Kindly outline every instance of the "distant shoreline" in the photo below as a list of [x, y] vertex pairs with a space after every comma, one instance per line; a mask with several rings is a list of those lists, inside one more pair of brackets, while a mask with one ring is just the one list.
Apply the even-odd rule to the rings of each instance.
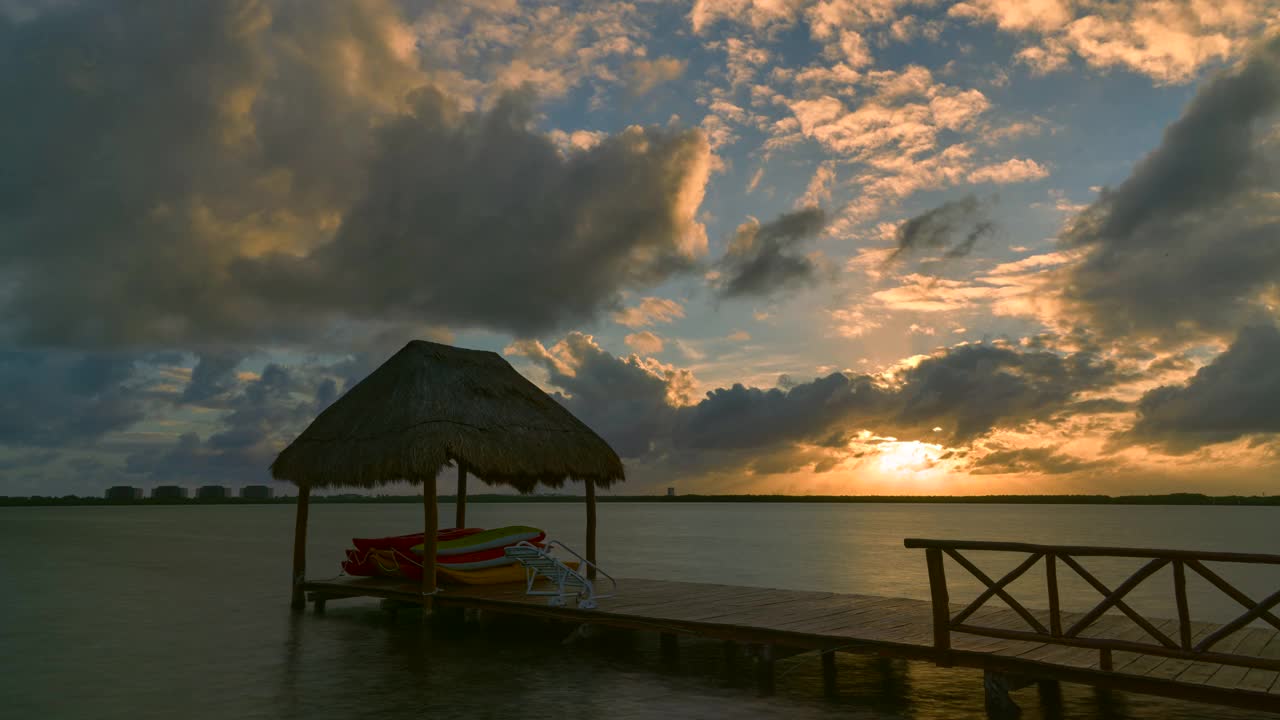
[[[879, 496], [757, 495], [688, 495], [668, 496], [598, 495], [598, 501], [604, 503], [761, 503], [956, 504], [1099, 505], [1189, 505], [1280, 506], [1280, 496], [1210, 496], [1192, 493], [1113, 496], [1099, 495], [998, 495], [976, 496]], [[181, 498], [146, 498], [131, 500], [109, 500], [97, 497], [8, 497], [0, 496], [0, 507], [121, 506], [258, 505], [290, 505], [296, 502], [295, 495], [265, 499], [227, 498], [209, 499]], [[340, 494], [327, 496], [314, 494], [309, 502], [325, 504], [422, 504], [422, 495], [378, 495]], [[467, 503], [582, 503], [582, 496], [564, 495], [511, 495], [482, 494], [467, 496]], [[454, 495], [443, 495], [438, 498], [441, 503], [453, 503]]]

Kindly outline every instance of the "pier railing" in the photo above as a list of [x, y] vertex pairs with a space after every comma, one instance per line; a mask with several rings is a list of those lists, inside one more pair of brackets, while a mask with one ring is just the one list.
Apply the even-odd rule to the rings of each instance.
[[[925, 549], [932, 601], [934, 648], [943, 653], [951, 650], [951, 632], [1096, 649], [1100, 652], [1099, 668], [1112, 671], [1112, 652], [1120, 651], [1280, 671], [1280, 660], [1214, 649], [1222, 640], [1260, 620], [1280, 630], [1280, 619], [1271, 611], [1280, 601], [1280, 589], [1257, 602], [1206, 566], [1208, 562], [1280, 565], [1280, 555], [1102, 547], [1039, 545], [1026, 543], [905, 539], [905, 547]], [[1177, 638], [1171, 637], [1123, 600], [1129, 593], [1165, 566], [1172, 566], [1174, 604], [1177, 610]], [[1189, 569], [1245, 608], [1238, 618], [1210, 629], [1193, 629], [1185, 585]], [[1083, 615], [1064, 618], [1058, 587], [1059, 564], [1066, 566], [1100, 594], [1102, 599]], [[949, 557], [986, 587], [984, 591], [959, 612], [952, 614], [943, 558]], [[1009, 585], [1043, 561], [1048, 614], [1035, 615], [1008, 591]], [[1080, 562], [1081, 557], [1116, 557], [1148, 560], [1137, 571], [1112, 589], [1101, 581]], [[992, 597], [998, 597], [1025, 622], [1025, 628], [992, 627], [973, 623], [973, 615]], [[1026, 559], [995, 581], [961, 553], [988, 552], [1024, 553]], [[1147, 639], [1135, 640], [1104, 636], [1095, 624], [1106, 612], [1119, 610], [1146, 633]], [[1083, 634], [1094, 627], [1093, 635]]]

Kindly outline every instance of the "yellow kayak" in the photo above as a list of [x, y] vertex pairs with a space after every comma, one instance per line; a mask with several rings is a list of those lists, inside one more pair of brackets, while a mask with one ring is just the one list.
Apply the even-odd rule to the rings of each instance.
[[[447, 584], [452, 583], [474, 585], [485, 585], [524, 582], [526, 578], [524, 566], [516, 564], [503, 566], [471, 570], [454, 570], [441, 565], [437, 565], [437, 576], [442, 583]], [[566, 562], [565, 564], [574, 569], [578, 566], [578, 562]]]

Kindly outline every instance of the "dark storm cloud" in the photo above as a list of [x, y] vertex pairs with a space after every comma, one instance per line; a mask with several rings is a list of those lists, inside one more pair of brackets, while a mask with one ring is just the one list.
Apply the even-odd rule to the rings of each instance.
[[364, 316], [490, 327], [529, 335], [593, 317], [603, 307], [618, 307], [619, 289], [646, 287], [695, 266], [693, 246], [701, 241], [687, 193], [703, 184], [707, 146], [699, 131], [630, 128], [566, 159], [548, 139], [530, 130], [532, 109], [524, 97], [508, 96], [486, 115], [458, 115], [448, 99], [431, 90], [415, 95], [412, 112], [390, 123], [379, 134], [379, 151], [370, 168], [368, 190], [347, 216], [335, 240], [305, 258], [281, 255], [237, 263], [232, 270], [276, 306], [307, 312], [319, 309]]
[[686, 462], [697, 456], [731, 455], [778, 468], [814, 460], [796, 449], [797, 445], [841, 450], [862, 430], [902, 439], [965, 445], [997, 428], [1015, 428], [1031, 421], [1052, 422], [1071, 413], [1078, 393], [1110, 387], [1121, 377], [1114, 366], [1089, 353], [1062, 354], [1044, 351], [1026, 351], [1007, 345], [985, 344], [956, 346], [897, 373], [891, 381], [873, 375], [837, 373], [807, 382], [793, 382], [769, 390], [736, 384], [714, 390], [696, 404], [689, 397], [673, 408], [672, 394], [693, 385], [690, 376], [658, 373], [637, 358], [616, 358], [582, 337], [570, 336], [555, 354], [540, 350], [540, 346], [523, 344], [518, 351], [538, 361], [549, 372], [551, 385], [564, 391], [560, 400], [610, 441], [625, 443], [628, 458], [670, 449]]
[[1108, 461], [1087, 461], [1061, 453], [1050, 447], [1001, 450], [989, 453], [974, 461], [969, 472], [976, 475], [988, 474], [1033, 473], [1049, 475], [1064, 474], [1090, 470], [1102, 469], [1112, 464]]
[[837, 373], [810, 382], [797, 384], [786, 390], [780, 388], [764, 389], [737, 384], [708, 392], [705, 399], [682, 413], [680, 429], [674, 440], [681, 447], [701, 449], [751, 449], [805, 441], [829, 443], [833, 432], [842, 440], [836, 444], [844, 445], [848, 435], [862, 428], [859, 422], [888, 414], [892, 403], [892, 393], [876, 386], [868, 376], [849, 376]]
[[235, 352], [206, 352], [200, 354], [196, 365], [192, 368], [191, 377], [180, 398], [182, 403], [204, 404], [226, 394], [237, 384], [236, 368], [243, 359], [243, 354]]
[[34, 351], [0, 351], [0, 446], [35, 447], [60, 447], [89, 443], [109, 432], [126, 429], [143, 418], [145, 408], [135, 389], [136, 361], [134, 357], [120, 354]]
[[336, 384], [328, 374], [333, 368], [286, 368], [276, 364], [268, 364], [257, 378], [241, 384], [228, 399], [220, 399], [229, 412], [221, 419], [217, 430], [204, 439], [195, 433], [185, 433], [169, 446], [157, 448], [151, 447], [130, 454], [125, 460], [125, 470], [154, 482], [259, 482], [267, 479], [269, 465], [281, 448], [300, 432], [322, 408], [334, 400]]
[[968, 255], [980, 239], [993, 233], [996, 225], [988, 218], [989, 206], [971, 194], [960, 199], [947, 202], [904, 221], [895, 232], [896, 248], [890, 260], [928, 250], [944, 250], [943, 258], [956, 258]]
[[898, 426], [922, 431], [927, 426], [941, 426], [953, 444], [969, 442], [999, 426], [1015, 427], [1031, 420], [1044, 420], [1070, 404], [1078, 392], [1110, 386], [1118, 379], [1114, 365], [1088, 352], [1079, 352], [1063, 356], [1052, 352], [1027, 352], [1003, 345], [975, 344], [951, 348], [945, 354], [928, 358], [903, 374], [899, 395], [901, 406], [894, 420]]
[[803, 243], [816, 235], [825, 227], [827, 220], [825, 213], [821, 208], [811, 207], [781, 215], [768, 223], [750, 222], [740, 226], [726, 253], [717, 265], [721, 275], [718, 281], [720, 295], [725, 298], [742, 297], [764, 297], [814, 284], [817, 279], [819, 269], [814, 260], [801, 252]]
[[18, 23], [0, 16], [0, 106], [14, 110], [0, 113], [0, 253], [0, 336], [29, 344], [166, 348], [282, 342], [350, 347], [335, 329], [418, 335], [425, 324], [468, 325], [526, 333], [580, 321], [616, 305], [619, 290], [652, 285], [694, 265], [706, 242], [695, 216], [709, 167], [709, 149], [698, 130], [631, 129], [567, 158], [530, 126], [531, 104], [524, 96], [502, 99], [488, 112], [469, 113], [439, 92], [412, 52], [402, 56], [389, 40], [403, 22], [390, 2], [309, 3], [295, 0], [144, 4], [107, 0], [52, 7]]
[[1173, 452], [1187, 452], [1206, 445], [1231, 441], [1248, 435], [1280, 433], [1280, 332], [1273, 326], [1256, 326], [1243, 329], [1231, 347], [1200, 370], [1184, 385], [1159, 387], [1146, 393], [1138, 403], [1138, 418], [1132, 430], [1123, 437], [1129, 440], [1161, 445]]
[[1113, 398], [1096, 398], [1072, 403], [1068, 408], [1069, 414], [1098, 414], [1127, 412], [1133, 409], [1132, 403]]
[[637, 356], [617, 357], [599, 347], [590, 336], [571, 332], [557, 348], [558, 358], [536, 343], [516, 343], [508, 352], [528, 357], [548, 372], [550, 384], [564, 392], [555, 392], [553, 396], [608, 441], [623, 458], [631, 458], [643, 456], [669, 437], [677, 410], [672, 404], [687, 392], [692, 380], [690, 373], [645, 360]]
[[1064, 238], [1067, 243], [1088, 250], [1085, 259], [1069, 271], [1064, 287], [1065, 297], [1097, 331], [1114, 338], [1142, 335], [1173, 342], [1204, 335], [1231, 336], [1239, 327], [1275, 316], [1258, 298], [1280, 281], [1280, 205], [1275, 194], [1277, 141], [1271, 129], [1280, 106], [1280, 35], [1258, 45], [1240, 66], [1205, 83], [1177, 121], [1167, 129], [1160, 145], [1136, 165], [1130, 176], [1114, 190], [1108, 190], [1075, 220]]

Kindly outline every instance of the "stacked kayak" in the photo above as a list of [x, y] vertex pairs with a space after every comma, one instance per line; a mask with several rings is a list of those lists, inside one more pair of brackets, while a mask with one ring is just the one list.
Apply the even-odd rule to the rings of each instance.
[[[545, 533], [539, 529], [526, 526], [509, 526], [490, 530], [472, 528], [443, 530], [437, 533], [436, 564], [438, 577], [441, 581], [465, 584], [491, 584], [520, 581], [524, 578], [523, 569], [505, 554], [505, 548], [523, 541], [539, 544], [545, 537]], [[373, 539], [353, 538], [354, 549], [346, 550], [347, 560], [341, 564], [348, 575], [395, 577], [420, 580], [422, 575], [423, 534]]]

